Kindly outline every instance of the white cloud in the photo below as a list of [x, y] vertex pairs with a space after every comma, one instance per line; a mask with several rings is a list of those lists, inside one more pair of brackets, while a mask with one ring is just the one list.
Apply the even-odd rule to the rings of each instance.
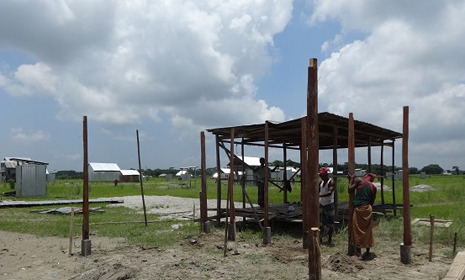
[[[425, 1], [421, 2], [389, 1], [385, 2], [360, 0], [356, 1], [339, 0], [335, 1], [315, 1], [315, 9], [311, 19], [315, 22], [334, 19], [341, 23], [342, 30], [333, 40], [339, 42], [342, 37], [345, 44], [332, 53], [330, 57], [322, 62], [319, 70], [320, 80], [320, 110], [328, 111], [347, 116], [349, 112], [354, 112], [354, 117], [402, 132], [402, 107], [406, 105], [410, 107], [410, 137], [413, 144], [423, 148], [427, 154], [435, 145], [445, 148], [444, 154], [454, 154], [463, 158], [465, 154], [449, 143], [465, 139], [465, 113], [464, 109], [465, 101], [465, 55], [462, 49], [465, 44], [465, 1]], [[347, 41], [352, 32], [362, 32], [363, 36], [359, 40]], [[331, 43], [325, 43], [322, 48], [331, 49]]]
[[48, 141], [50, 140], [50, 136], [48, 133], [41, 130], [33, 131], [28, 133], [24, 132], [23, 128], [17, 127], [11, 129], [11, 136], [14, 140], [25, 143], [37, 142]]
[[14, 73], [3, 70], [0, 83], [9, 94], [16, 95], [47, 94], [53, 96], [60, 106], [58, 118], [65, 120], [80, 120], [83, 115], [106, 124], [118, 124], [122, 125], [140, 123], [145, 116], [160, 122], [160, 113], [168, 113], [176, 127], [188, 126], [192, 129], [205, 128], [211, 121], [205, 122], [207, 114], [210, 119], [225, 120], [217, 125], [234, 122], [244, 106], [249, 110], [244, 112], [249, 120], [284, 119], [283, 111], [255, 98], [256, 88], [254, 81], [269, 69], [273, 60], [267, 48], [273, 45], [273, 36], [284, 30], [291, 17], [293, 1], [217, 1], [69, 1], [64, 0], [51, 2], [25, 1], [2, 4], [0, 16], [7, 25], [0, 24], [1, 46], [19, 48], [38, 60], [36, 64], [18, 66]]

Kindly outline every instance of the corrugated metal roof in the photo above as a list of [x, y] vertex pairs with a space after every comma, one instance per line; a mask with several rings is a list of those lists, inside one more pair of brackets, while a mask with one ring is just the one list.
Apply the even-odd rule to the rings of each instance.
[[121, 170], [117, 164], [115, 163], [89, 163], [89, 164], [94, 171], [95, 172], [116, 171], [120, 171]]
[[140, 176], [140, 173], [136, 170], [120, 170], [121, 174], [124, 176]]

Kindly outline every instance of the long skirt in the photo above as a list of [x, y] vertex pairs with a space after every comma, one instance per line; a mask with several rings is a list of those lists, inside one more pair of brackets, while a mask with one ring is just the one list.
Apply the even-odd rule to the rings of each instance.
[[372, 226], [372, 209], [371, 205], [361, 205], [354, 208], [353, 219], [353, 231], [351, 237], [351, 244], [356, 246], [358, 248], [369, 248], [374, 246], [374, 242]]

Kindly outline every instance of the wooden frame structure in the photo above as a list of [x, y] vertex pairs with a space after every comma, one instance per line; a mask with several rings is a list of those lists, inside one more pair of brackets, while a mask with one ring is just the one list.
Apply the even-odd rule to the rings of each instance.
[[[234, 205], [231, 201], [231, 212], [221, 210], [221, 181], [217, 179], [217, 201], [216, 216], [210, 218], [203, 215], [201, 222], [207, 224], [209, 219], [216, 219], [218, 226], [221, 218], [230, 216], [235, 224], [235, 215], [241, 215], [245, 217], [255, 217], [263, 231], [263, 244], [269, 244], [271, 240], [271, 229], [268, 222], [277, 216], [270, 215], [268, 199], [268, 155], [269, 148], [278, 148], [283, 150], [283, 163], [287, 162], [287, 150], [293, 149], [300, 151], [301, 165], [301, 191], [303, 234], [303, 240], [304, 248], [309, 249], [309, 271], [310, 279], [321, 279], [321, 261], [318, 241], [319, 213], [318, 176], [319, 150], [326, 150], [331, 149], [333, 153], [333, 177], [337, 180], [337, 150], [347, 148], [349, 153], [349, 172], [354, 173], [355, 165], [355, 148], [368, 147], [368, 171], [371, 172], [371, 148], [377, 146], [381, 148], [381, 207], [384, 211], [387, 205], [384, 200], [384, 146], [392, 146], [392, 186], [393, 200], [392, 209], [396, 214], [394, 170], [395, 140], [403, 137], [403, 144], [408, 133], [404, 120], [404, 135], [400, 133], [365, 122], [354, 120], [352, 112], [348, 118], [326, 112], [318, 113], [318, 86], [317, 59], [310, 59], [310, 65], [308, 69], [307, 102], [307, 116], [301, 118], [279, 123], [267, 121], [263, 124], [244, 125], [210, 129], [206, 130], [215, 135], [217, 172], [220, 173], [220, 148], [222, 148], [230, 160], [230, 174], [233, 174], [234, 166], [242, 165], [241, 171], [245, 171], [244, 152], [244, 146], [257, 146], [264, 147], [265, 169], [264, 212], [260, 213], [254, 209], [252, 202], [248, 199], [253, 212], [245, 211], [235, 213]], [[402, 154], [403, 160], [404, 177], [408, 175], [408, 155], [405, 147]], [[206, 188], [203, 187], [201, 197], [202, 213], [206, 213]], [[285, 174], [280, 189], [284, 191], [284, 203], [288, 202], [286, 184], [288, 180]], [[249, 197], [245, 191], [244, 175], [241, 181], [243, 196], [243, 210], [246, 209], [245, 197]], [[230, 176], [228, 187], [228, 199], [232, 196], [233, 180], [234, 176]], [[241, 145], [242, 158], [234, 154], [234, 145]], [[406, 238], [405, 245], [410, 245], [409, 236], [409, 228], [404, 228]], [[403, 204], [404, 212], [409, 210], [408, 194], [407, 199]], [[338, 215], [337, 187], [335, 197], [335, 210]], [[349, 197], [348, 210], [350, 216], [351, 197]], [[403, 191], [408, 193], [408, 182], [405, 188], [405, 181]], [[231, 149], [226, 149], [228, 143]]]

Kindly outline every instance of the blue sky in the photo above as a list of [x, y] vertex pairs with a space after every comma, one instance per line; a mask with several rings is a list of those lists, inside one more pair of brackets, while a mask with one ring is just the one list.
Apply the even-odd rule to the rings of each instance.
[[[82, 116], [87, 115], [89, 130], [89, 160], [93, 162], [115, 162], [122, 168], [137, 168], [136, 128], [140, 132], [143, 168], [161, 168], [200, 165], [200, 132], [208, 128], [257, 123], [267, 120], [282, 121], [303, 116], [306, 112], [306, 83], [309, 58], [317, 58], [319, 63], [319, 111], [347, 116], [352, 111], [355, 118], [401, 132], [403, 105], [410, 108], [409, 164], [419, 168], [432, 163], [449, 170], [456, 165], [465, 169], [465, 51], [465, 1], [370, 1], [366, 0], [260, 1], [66, 1], [8, 1], [0, 1], [0, 109], [3, 119], [0, 135], [0, 157], [28, 157], [50, 163], [49, 170], [82, 170]], [[207, 132], [207, 166], [215, 166], [213, 138]], [[263, 150], [247, 148], [246, 155], [257, 156], [263, 155]], [[366, 150], [358, 150], [356, 162], [366, 162]], [[332, 155], [322, 151], [319, 162], [332, 162]], [[269, 160], [282, 159], [281, 151], [271, 150]], [[401, 144], [398, 140], [396, 164], [400, 166]], [[338, 162], [347, 161], [347, 151], [340, 151]], [[373, 152], [373, 163], [379, 163], [379, 152], [377, 148]], [[296, 161], [299, 155], [290, 153]]]

